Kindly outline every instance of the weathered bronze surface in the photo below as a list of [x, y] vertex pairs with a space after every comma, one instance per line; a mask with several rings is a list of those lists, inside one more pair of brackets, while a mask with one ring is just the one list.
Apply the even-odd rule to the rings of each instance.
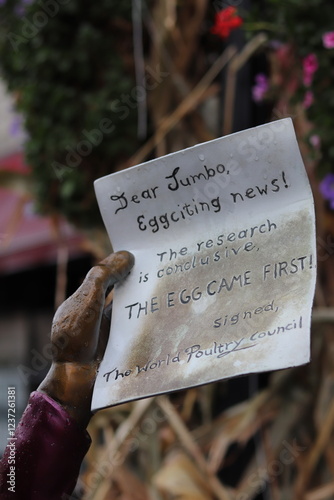
[[49, 373], [38, 389], [47, 394], [66, 408], [70, 415], [78, 421], [80, 425], [86, 426], [91, 416], [91, 397], [98, 367], [102, 358], [109, 335], [111, 309], [110, 305], [105, 308], [106, 294], [115, 283], [123, 279], [129, 272], [134, 262], [133, 256], [129, 252], [121, 251], [109, 256], [90, 270], [79, 289], [59, 307], [54, 317], [51, 334], [51, 340], [53, 348], [53, 361]]

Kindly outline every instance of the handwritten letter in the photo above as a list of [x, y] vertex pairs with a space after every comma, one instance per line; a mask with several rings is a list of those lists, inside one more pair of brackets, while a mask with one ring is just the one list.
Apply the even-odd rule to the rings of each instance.
[[195, 146], [97, 180], [95, 184], [96, 194], [104, 222], [115, 251], [125, 249], [135, 255], [135, 266], [125, 281], [116, 287], [110, 337], [95, 385], [92, 408], [96, 409], [135, 399], [198, 385], [242, 374], [272, 370], [295, 366], [308, 362], [310, 354], [310, 317], [316, 276], [315, 225], [312, 195], [297, 144], [291, 120], [285, 119]]

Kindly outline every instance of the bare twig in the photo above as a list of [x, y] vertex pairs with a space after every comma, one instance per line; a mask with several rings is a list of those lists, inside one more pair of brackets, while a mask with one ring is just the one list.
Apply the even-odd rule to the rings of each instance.
[[170, 130], [172, 130], [179, 121], [199, 104], [202, 96], [214, 79], [228, 62], [236, 53], [236, 47], [229, 46], [211, 67], [200, 81], [190, 93], [171, 114], [164, 119], [155, 133], [135, 154], [129, 161], [129, 165], [135, 165], [142, 162], [150, 153], [163, 139]]
[[[95, 481], [93, 486], [87, 491], [82, 500], [96, 500], [104, 498], [104, 494], [108, 491], [110, 484], [110, 477], [113, 472], [115, 465], [119, 466], [119, 451], [122, 446], [130, 436], [135, 429], [154, 400], [154, 398], [148, 398], [134, 403], [134, 407], [128, 418], [118, 427], [113, 440], [105, 447], [97, 461], [97, 465], [101, 463], [101, 471], [103, 465], [103, 473], [98, 475], [98, 470], [96, 476], [100, 476], [98, 480]], [[106, 473], [106, 465], [108, 470]]]
[[190, 432], [175, 409], [166, 396], [160, 396], [157, 401], [159, 406], [165, 414], [171, 426], [179, 438], [180, 441], [186, 450], [194, 460], [198, 468], [200, 474], [204, 474], [212, 491], [219, 500], [231, 500], [231, 494], [222, 484], [214, 474], [210, 471], [206, 461], [200, 449], [194, 440]]

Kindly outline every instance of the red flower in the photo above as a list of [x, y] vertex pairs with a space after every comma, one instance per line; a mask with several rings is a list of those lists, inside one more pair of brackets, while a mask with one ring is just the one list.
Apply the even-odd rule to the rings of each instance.
[[243, 23], [243, 19], [237, 15], [237, 8], [230, 6], [224, 9], [223, 9], [215, 15], [215, 25], [211, 28], [210, 32], [219, 36], [224, 39], [228, 37], [233, 29], [240, 27]]

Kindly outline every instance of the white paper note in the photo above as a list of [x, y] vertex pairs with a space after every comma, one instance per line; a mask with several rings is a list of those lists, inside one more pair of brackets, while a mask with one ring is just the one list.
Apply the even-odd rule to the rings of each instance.
[[114, 249], [131, 251], [135, 257], [135, 266], [123, 283], [116, 286], [110, 338], [96, 381], [91, 408], [96, 409], [136, 399], [181, 389], [247, 373], [275, 370], [307, 363], [310, 356], [310, 320], [316, 274], [315, 231], [313, 199], [290, 119], [284, 119], [195, 146], [99, 179], [94, 184], [102, 216]]

